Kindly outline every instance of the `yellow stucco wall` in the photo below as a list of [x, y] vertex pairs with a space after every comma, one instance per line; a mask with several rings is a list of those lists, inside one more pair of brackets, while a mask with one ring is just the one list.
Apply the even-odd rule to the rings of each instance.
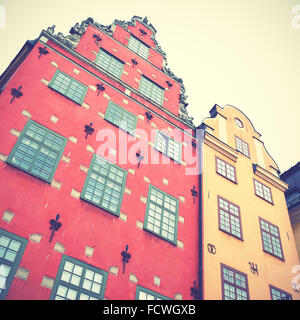
[[[204, 232], [203, 236], [204, 286], [204, 299], [222, 299], [221, 276], [221, 263], [247, 274], [250, 299], [270, 299], [270, 284], [293, 295], [293, 299], [300, 299], [300, 294], [294, 292], [291, 286], [291, 281], [294, 276], [291, 272], [293, 266], [299, 264], [294, 238], [285, 201], [284, 192], [277, 187], [254, 174], [253, 164], [257, 164], [260, 156], [260, 163], [272, 174], [276, 173], [277, 166], [264, 147], [258, 157], [256, 153], [255, 139], [260, 139], [260, 134], [256, 132], [248, 118], [236, 108], [229, 106], [223, 109], [218, 107], [219, 114], [204, 121], [209, 127], [206, 136], [211, 135], [222, 141], [222, 134], [224, 138], [224, 120], [220, 130], [218, 117], [225, 119], [227, 132], [225, 136], [227, 142], [225, 146], [234, 156], [228, 157], [223, 151], [207, 143], [203, 144], [203, 187], [202, 191], [203, 203], [203, 220]], [[217, 199], [218, 195], [232, 202], [240, 207], [241, 222], [243, 235], [243, 241], [219, 230], [218, 213], [218, 204]], [[259, 221], [259, 217], [275, 225], [279, 228], [284, 261], [263, 251], [262, 241]], [[236, 167], [237, 184], [216, 173], [215, 157], [217, 156]], [[255, 195], [253, 177], [271, 189], [274, 205]], [[249, 144], [250, 154], [249, 158], [240, 153], [235, 151], [235, 134]], [[244, 128], [240, 129], [233, 123], [236, 116], [243, 122]], [[258, 275], [251, 273], [249, 262], [256, 264], [258, 269]], [[216, 247], [216, 254], [209, 253], [206, 246], [210, 243]], [[274, 174], [274, 181], [278, 179]]]

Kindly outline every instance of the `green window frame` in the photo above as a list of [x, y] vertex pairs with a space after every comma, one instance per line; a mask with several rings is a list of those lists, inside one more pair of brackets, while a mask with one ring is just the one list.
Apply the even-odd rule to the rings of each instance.
[[8, 163], [46, 182], [51, 183], [57, 167], [67, 142], [66, 138], [29, 119], [26, 124], [11, 152], [8, 157], [7, 162]]
[[152, 100], [160, 105], [163, 105], [164, 92], [164, 88], [161, 87], [149, 79], [144, 76], [141, 76], [141, 78], [139, 88], [139, 92], [140, 92]]
[[165, 155], [171, 158], [177, 162], [181, 164], [182, 148], [182, 144], [176, 141], [172, 138], [160, 131], [156, 131], [155, 143], [154, 148], [159, 151], [163, 153]]
[[105, 289], [107, 281], [108, 272], [69, 256], [63, 254], [59, 267], [55, 281], [50, 296], [50, 300], [102, 300], [104, 297]]
[[19, 236], [2, 229], [0, 229], [0, 300], [5, 300], [8, 293], [16, 272], [19, 265], [28, 242], [28, 240]]
[[124, 66], [124, 62], [123, 62], [105, 50], [104, 49], [100, 49], [96, 57], [95, 62], [96, 64], [112, 74], [117, 77], [120, 78], [122, 74]]
[[118, 216], [120, 215], [120, 211], [127, 175], [127, 171], [121, 168], [98, 155], [94, 154], [92, 159], [90, 165], [81, 195], [81, 199], [82, 199], [111, 213]]
[[76, 103], [80, 105], [82, 104], [88, 89], [88, 87], [60, 70], [57, 70], [54, 75], [48, 86], [52, 89], [63, 95]]
[[145, 59], [148, 59], [149, 51], [150, 47], [145, 44], [141, 41], [135, 37], [131, 35], [128, 44], [128, 48], [130, 49], [136, 53], [140, 56]]
[[177, 236], [178, 214], [178, 209], [179, 201], [174, 197], [164, 192], [157, 188], [152, 185], [149, 185], [148, 197], [147, 202], [146, 212], [144, 224], [144, 229], [152, 233], [173, 244], [177, 245]]
[[104, 119], [129, 133], [129, 134], [134, 135], [137, 124], [137, 116], [119, 106], [115, 103], [111, 101], [110, 101], [107, 108]]
[[135, 300], [172, 300], [172, 299], [166, 296], [160, 294], [156, 292], [145, 288], [141, 286], [137, 285], [136, 289], [136, 293]]

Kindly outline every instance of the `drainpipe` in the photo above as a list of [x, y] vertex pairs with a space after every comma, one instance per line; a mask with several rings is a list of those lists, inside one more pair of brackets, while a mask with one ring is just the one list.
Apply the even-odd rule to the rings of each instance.
[[199, 193], [198, 191], [199, 197], [198, 195], [199, 203], [199, 282], [198, 286], [199, 290], [199, 295], [198, 299], [203, 301], [203, 295], [204, 291], [203, 284], [203, 247], [204, 249], [203, 242], [203, 189], [203, 158], [204, 160], [203, 153], [203, 143], [205, 132], [205, 126], [201, 125], [195, 129], [197, 129], [197, 136], [199, 133], [198, 141], [201, 142], [197, 144], [198, 153], [199, 161], [199, 173], [198, 177], [199, 181]]

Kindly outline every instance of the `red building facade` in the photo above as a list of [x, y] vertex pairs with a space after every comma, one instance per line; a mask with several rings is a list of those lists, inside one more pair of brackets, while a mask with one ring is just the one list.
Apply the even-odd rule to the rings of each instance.
[[0, 276], [2, 283], [0, 299], [191, 299], [197, 297], [191, 286], [201, 286], [199, 267], [199, 182], [198, 145], [193, 136], [194, 126], [186, 111], [186, 98], [183, 83], [166, 66], [166, 56], [155, 39], [156, 31], [146, 18], [134, 17], [130, 22], [115, 20], [111, 26], [103, 26], [90, 18], [73, 27], [68, 36], [54, 33], [54, 26], [42, 32], [38, 39], [25, 45], [0, 79], [0, 111], [2, 116], [0, 162], [2, 183], [0, 197]]

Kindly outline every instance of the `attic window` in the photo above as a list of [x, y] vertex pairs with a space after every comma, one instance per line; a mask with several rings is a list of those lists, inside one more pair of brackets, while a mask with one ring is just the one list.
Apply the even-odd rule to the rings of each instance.
[[240, 119], [236, 118], [234, 120], [236, 125], [240, 128], [243, 128], [244, 126]]

